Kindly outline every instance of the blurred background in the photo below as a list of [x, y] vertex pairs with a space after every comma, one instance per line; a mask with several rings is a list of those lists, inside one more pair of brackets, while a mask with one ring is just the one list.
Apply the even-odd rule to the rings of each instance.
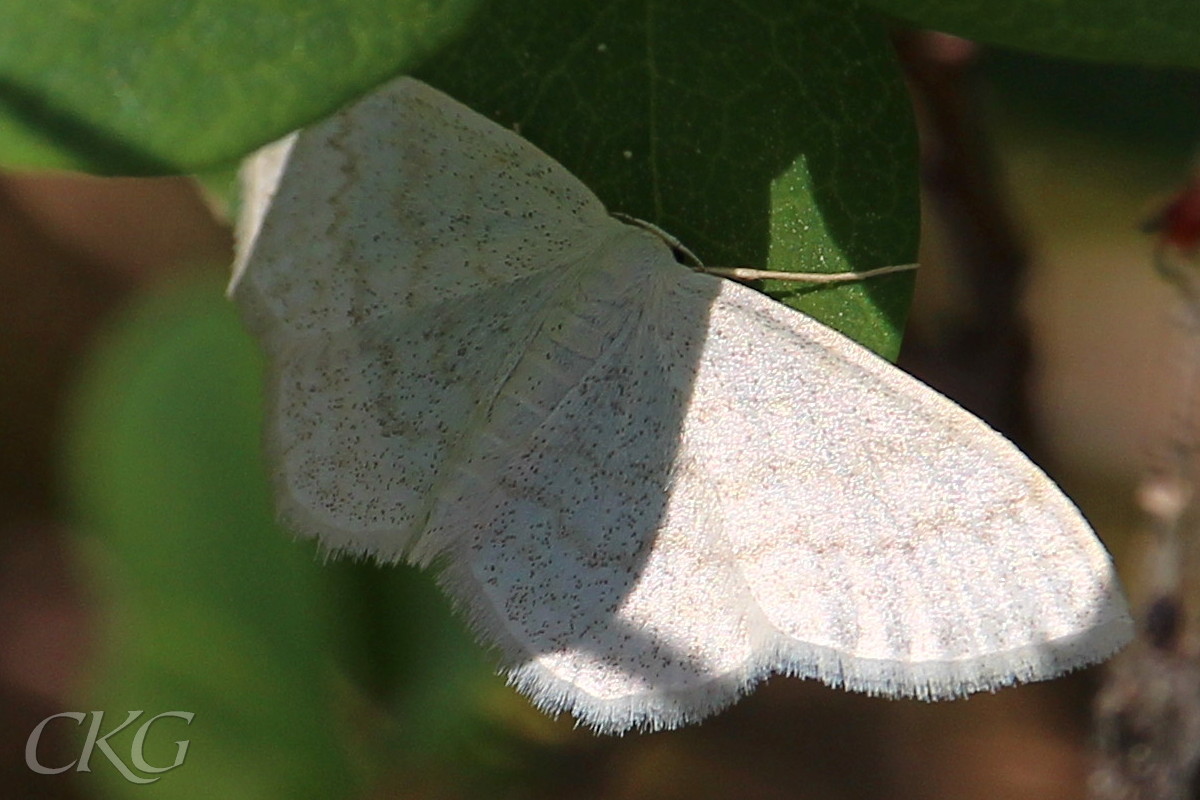
[[[504, 686], [423, 573], [322, 560], [275, 526], [258, 450], [260, 362], [223, 292], [231, 251], [231, 231], [199, 183], [184, 179], [121, 179], [12, 174], [0, 176], [0, 657], [0, 797], [349, 797], [812, 798], [816, 800], [975, 798], [1062, 800], [1086, 796], [1091, 701], [1102, 670], [936, 706], [855, 696], [780, 677], [705, 724], [669, 733], [603, 739], [542, 716]], [[1153, 268], [1154, 238], [1139, 229], [1190, 176], [1200, 129], [1200, 78], [1186, 72], [1090, 66], [905, 34], [898, 37], [922, 120], [927, 192], [918, 299], [901, 363], [1012, 433], [1081, 506], [1113, 553], [1135, 597], [1139, 567], [1134, 489], [1165, 426], [1179, 354], [1171, 348], [1175, 297]], [[186, 766], [147, 786], [132, 785], [96, 751], [89, 771], [37, 776], [24, 765], [24, 745], [34, 727], [51, 713], [106, 710], [102, 734], [120, 723], [129, 709], [194, 711], [192, 725], [162, 719], [145, 745], [150, 764], [170, 764], [177, 740], [191, 740]], [[77, 759], [85, 726], [61, 719], [47, 727], [38, 753], [48, 767]], [[999, 288], [979, 285], [996, 261], [1007, 271]], [[125, 754], [138, 722], [109, 741]]]

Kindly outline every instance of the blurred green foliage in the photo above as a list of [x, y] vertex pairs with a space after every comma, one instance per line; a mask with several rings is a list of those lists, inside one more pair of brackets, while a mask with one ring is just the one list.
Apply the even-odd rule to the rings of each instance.
[[984, 43], [1009, 47], [1048, 55], [1117, 64], [1200, 67], [1200, 18], [1194, 0], [1006, 0], [1002, 3], [986, 0], [864, 0], [869, 5], [922, 28], [946, 32]]
[[[387, 763], [428, 772], [453, 753], [458, 779], [469, 779], [472, 762], [487, 770], [505, 741], [494, 736], [481, 708], [492, 695], [510, 695], [427, 577], [408, 568], [385, 569], [350, 563], [326, 571], [312, 545], [295, 541], [276, 526], [259, 446], [261, 363], [254, 344], [242, 328], [214, 275], [148, 296], [117, 319], [88, 364], [74, 400], [65, 464], [85, 541], [86, 561], [103, 602], [102, 649], [84, 707], [112, 710], [106, 731], [129, 709], [192, 711], [194, 722], [163, 721], [147, 742], [149, 764], [171, 764], [176, 739], [192, 741], [185, 765], [151, 786], [128, 784], [96, 754], [93, 772], [111, 796], [279, 798], [354, 796]], [[389, 744], [388, 758], [361, 763], [371, 741]], [[116, 752], [127, 753], [136, 725], [114, 738]]]
[[37, 3], [0, 3], [0, 157], [7, 166], [80, 169], [103, 174], [144, 174], [189, 172], [229, 162], [253, 148], [327, 114], [353, 96], [413, 65], [452, 38], [479, 0], [324, 0], [314, 3], [285, 0], [244, 0], [234, 3], [194, 0], [43, 0]]
[[1009, 112], [1030, 124], [1039, 123], [1063, 130], [1071, 130], [1142, 155], [1168, 160], [1176, 168], [1194, 152], [1200, 137], [1200, 71], [1072, 61], [1003, 50], [986, 51], [980, 71]]

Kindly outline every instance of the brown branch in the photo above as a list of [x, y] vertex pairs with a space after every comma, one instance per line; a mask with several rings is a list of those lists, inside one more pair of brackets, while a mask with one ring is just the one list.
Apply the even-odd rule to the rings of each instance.
[[959, 298], [956, 309], [944, 318], [936, 341], [908, 336], [902, 360], [906, 367], [1002, 431], [1028, 451], [1033, 444], [1025, 400], [1029, 359], [1028, 330], [1019, 308], [1020, 294], [1028, 260], [1027, 249], [1005, 201], [991, 143], [979, 123], [975, 71], [978, 49], [973, 43], [944, 34], [922, 31], [902, 31], [893, 38], [909, 82], [921, 131], [921, 163], [924, 194], [929, 215], [942, 231], [949, 246], [948, 267]]

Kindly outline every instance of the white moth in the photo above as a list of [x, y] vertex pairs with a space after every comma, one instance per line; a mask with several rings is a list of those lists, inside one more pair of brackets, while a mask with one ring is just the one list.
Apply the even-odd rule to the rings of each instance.
[[270, 359], [267, 446], [280, 513], [288, 526], [336, 551], [438, 567], [442, 584], [485, 642], [498, 648], [514, 685], [547, 712], [567, 711], [600, 732], [677, 727], [727, 706], [771, 673], [796, 675], [871, 694], [939, 699], [1047, 677], [1103, 659], [1127, 642], [1132, 627], [1107, 554], [1077, 510], [1039, 469], [987, 425], [853, 341], [747, 287], [679, 265], [660, 236], [613, 218], [585, 186], [535, 146], [419, 81], [401, 79], [248, 162], [244, 220], [232, 293]]

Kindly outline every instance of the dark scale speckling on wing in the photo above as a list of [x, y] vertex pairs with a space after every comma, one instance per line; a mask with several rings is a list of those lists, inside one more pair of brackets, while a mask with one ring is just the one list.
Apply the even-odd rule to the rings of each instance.
[[770, 673], [797, 675], [872, 694], [940, 699], [1056, 675], [1105, 658], [1129, 639], [1131, 624], [1107, 554], [1077, 510], [1041, 471], [985, 424], [844, 336], [745, 287], [680, 265], [668, 234], [612, 218], [588, 189], [536, 147], [420, 82], [401, 78], [248, 163], [245, 208], [232, 294], [270, 359], [267, 447], [281, 515], [292, 528], [334, 550], [439, 567], [441, 583], [485, 643], [497, 649], [515, 686], [548, 712], [568, 711], [599, 732], [667, 728], [697, 720], [733, 702]]

